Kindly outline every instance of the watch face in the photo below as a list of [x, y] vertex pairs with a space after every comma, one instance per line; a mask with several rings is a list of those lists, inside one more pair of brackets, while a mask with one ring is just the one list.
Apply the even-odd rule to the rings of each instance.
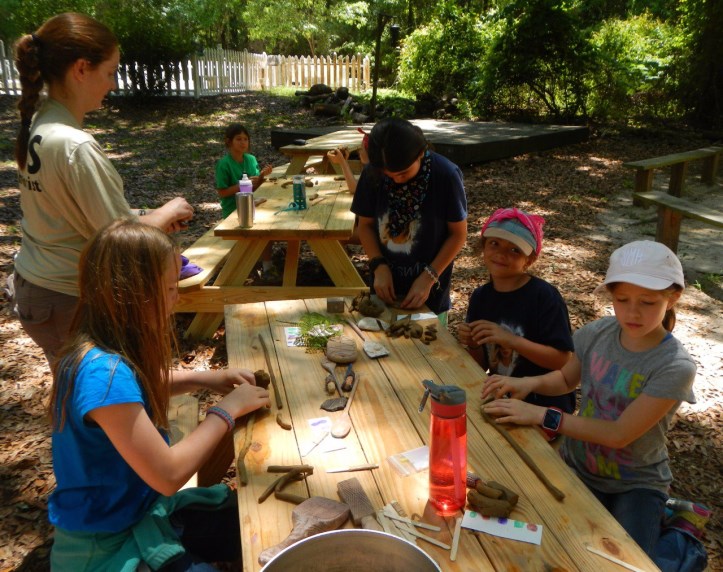
[[552, 431], [556, 431], [559, 429], [562, 419], [562, 412], [554, 409], [548, 408], [545, 414], [542, 426], [544, 428]]

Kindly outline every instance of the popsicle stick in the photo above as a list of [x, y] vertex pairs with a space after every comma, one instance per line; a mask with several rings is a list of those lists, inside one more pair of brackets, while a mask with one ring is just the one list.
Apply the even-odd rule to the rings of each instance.
[[456, 559], [459, 541], [461, 531], [462, 517], [456, 517], [455, 529], [454, 531], [450, 559], [451, 561], [455, 561]]
[[416, 521], [403, 517], [391, 513], [391, 511], [385, 510], [384, 512], [385, 516], [391, 519], [411, 525], [420, 528], [422, 528], [433, 531], [438, 532], [442, 529], [437, 526], [424, 523], [425, 522]]
[[620, 560], [613, 556], [607, 553], [597, 549], [587, 544], [585, 545], [587, 550], [604, 558], [625, 568], [634, 572], [646, 572], [640, 568], [639, 568]]
[[450, 550], [450, 546], [433, 538], [426, 535], [410, 529], [408, 532], [412, 535], [423, 540], [447, 550]]

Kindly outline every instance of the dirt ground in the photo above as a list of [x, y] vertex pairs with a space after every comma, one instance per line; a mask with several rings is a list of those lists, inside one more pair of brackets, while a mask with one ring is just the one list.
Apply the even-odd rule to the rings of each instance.
[[[627, 241], [654, 237], [655, 210], [631, 206], [633, 172], [624, 169], [621, 163], [705, 146], [714, 142], [687, 130], [594, 133], [589, 142], [463, 168], [469, 205], [469, 240], [455, 263], [450, 330], [463, 320], [469, 293], [487, 278], [480, 261], [479, 232], [483, 221], [495, 208], [515, 205], [546, 217], [544, 251], [532, 271], [556, 285], [566, 299], [574, 329], [612, 311], [591, 292], [603, 277], [610, 251]], [[213, 190], [213, 164], [222, 152], [220, 131], [232, 119], [250, 124], [255, 152], [261, 163], [283, 164], [284, 158], [270, 146], [269, 126], [313, 125], [319, 120], [285, 100], [258, 93], [197, 101], [164, 99], [141, 105], [115, 99], [107, 109], [93, 116], [87, 125], [111, 157], [124, 180], [131, 205], [152, 207], [180, 193], [196, 206], [195, 224], [178, 239], [184, 247], [217, 222], [221, 214]], [[723, 361], [723, 300], [720, 282], [723, 271], [723, 242], [719, 231], [685, 220], [679, 250], [689, 284], [678, 307], [678, 323], [674, 331], [699, 365], [695, 388], [698, 403], [681, 407], [668, 440], [674, 478], [672, 495], [708, 504], [715, 512], [706, 529], [705, 544], [710, 557], [709, 570], [723, 570], [723, 503], [720, 495], [723, 472], [723, 405], [720, 374]], [[0, 318], [0, 571], [47, 569], [52, 530], [47, 521], [47, 500], [53, 484], [49, 431], [43, 411], [52, 381], [43, 355], [23, 331], [3, 299]], [[11, 146], [17, 124], [11, 98], [0, 98], [0, 285], [12, 271], [12, 257], [19, 247], [21, 212]], [[226, 366], [225, 339], [222, 328], [214, 339], [194, 345], [183, 344], [178, 366], [200, 369]], [[714, 189], [696, 183], [699, 167], [692, 165], [686, 196], [721, 209], [723, 193], [722, 176]], [[307, 251], [300, 275], [313, 282], [329, 279]], [[358, 249], [352, 259], [364, 270], [365, 257]], [[189, 316], [178, 316], [179, 331], [188, 323]], [[655, 181], [658, 187], [665, 188], [665, 172]], [[283, 259], [283, 248], [276, 248], [275, 259]]]

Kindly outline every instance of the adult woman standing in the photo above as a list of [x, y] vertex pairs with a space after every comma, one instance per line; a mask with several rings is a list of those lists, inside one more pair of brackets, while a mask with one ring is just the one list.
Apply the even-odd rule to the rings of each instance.
[[375, 293], [387, 304], [399, 303], [400, 308], [413, 309], [425, 304], [446, 324], [446, 313], [450, 306], [450, 285], [454, 259], [465, 243], [467, 234], [467, 205], [461, 170], [449, 160], [429, 150], [422, 130], [405, 120], [385, 119], [376, 124], [369, 135], [368, 153], [370, 164], [361, 172], [351, 210], [359, 216], [359, 237], [369, 259]]
[[[18, 165], [23, 217], [21, 249], [16, 259], [14, 281], [18, 311], [23, 328], [43, 350], [49, 362], [63, 343], [77, 303], [78, 292], [77, 279], [80, 252], [95, 231], [115, 219], [135, 214], [144, 222], [168, 231], [178, 230], [193, 214], [192, 206], [178, 196], [154, 211], [132, 211], [124, 197], [122, 180], [94, 138], [82, 129], [85, 114], [100, 107], [104, 98], [115, 86], [115, 75], [120, 56], [117, 39], [105, 25], [83, 14], [65, 13], [49, 19], [35, 33], [23, 36], [15, 45], [16, 65], [21, 77], [22, 95], [18, 105], [22, 124], [16, 141], [15, 156]], [[45, 85], [48, 95], [41, 103], [40, 94]]]

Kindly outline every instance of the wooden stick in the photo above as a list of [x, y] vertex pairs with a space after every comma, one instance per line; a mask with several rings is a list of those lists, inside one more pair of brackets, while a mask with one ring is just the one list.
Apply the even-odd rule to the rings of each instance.
[[[272, 365], [268, 349], [263, 336], [260, 332], [258, 335], [263, 351], [269, 375], [273, 389], [277, 408], [279, 410], [283, 409], [283, 404], [274, 371]], [[291, 429], [292, 425], [289, 421], [286, 421], [280, 411], [277, 412], [276, 421], [278, 425], [287, 430]]]
[[420, 533], [413, 529], [409, 529], [408, 533], [416, 537], [447, 550], [450, 550], [451, 547], [447, 544], [444, 543], [424, 534]]
[[504, 427], [497, 423], [482, 408], [481, 412], [483, 419], [494, 427], [508, 442], [528, 466], [558, 501], [562, 501], [566, 495], [559, 489], [554, 486], [543, 472], [529, 455], [514, 439]]
[[258, 335], [263, 351], [269, 374], [273, 388], [274, 393], [277, 407], [279, 409], [283, 409], [283, 402], [280, 395], [274, 372], [272, 366], [267, 346], [261, 333], [258, 334]]
[[248, 416], [244, 438], [244, 444], [239, 453], [236, 466], [238, 479], [242, 486], [246, 486], [248, 483], [248, 474], [245, 465], [245, 456], [250, 448], [252, 441], [253, 425], [254, 427], [256, 413], [251, 411]]
[[451, 551], [450, 556], [450, 561], [455, 561], [456, 559], [461, 530], [462, 517], [457, 517], [456, 519]]
[[414, 521], [405, 517], [402, 517], [396, 514], [393, 514], [391, 510], [387, 512], [385, 509], [384, 514], [387, 518], [411, 525], [416, 527], [423, 528], [433, 531], [437, 532], [442, 531], [440, 527], [435, 525], [431, 525], [420, 521]]
[[591, 552], [600, 556], [625, 568], [634, 572], [646, 572], [640, 568], [634, 566], [616, 558], [615, 557], [595, 548], [591, 546], [586, 544], [586, 549]]

